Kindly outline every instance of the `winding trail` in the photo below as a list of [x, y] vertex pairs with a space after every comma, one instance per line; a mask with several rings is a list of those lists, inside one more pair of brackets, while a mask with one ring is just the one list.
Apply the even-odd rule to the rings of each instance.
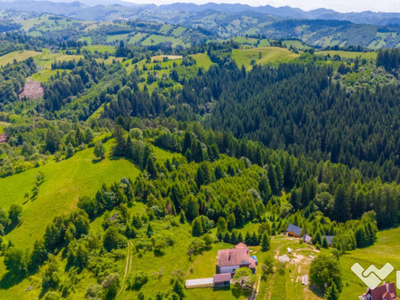
[[117, 298], [125, 289], [126, 277], [127, 275], [131, 270], [133, 260], [133, 256], [132, 252], [133, 244], [132, 242], [128, 240], [128, 244], [127, 257], [126, 262], [125, 271], [121, 287], [117, 295]]

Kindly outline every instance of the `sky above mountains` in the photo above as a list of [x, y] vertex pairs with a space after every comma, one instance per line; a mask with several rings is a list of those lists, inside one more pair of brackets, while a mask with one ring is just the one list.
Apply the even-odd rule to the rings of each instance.
[[269, 5], [278, 7], [287, 5], [293, 7], [300, 8], [304, 10], [310, 10], [322, 8], [332, 9], [339, 12], [357, 12], [369, 10], [377, 12], [400, 12], [400, 0], [321, 0], [268, 0], [264, 1], [260, 0], [225, 0], [221, 1], [199, 0], [182, 1], [170, 0], [124, 0], [127, 1], [137, 3], [153, 3], [158, 5], [163, 4], [168, 4], [178, 2], [189, 2], [199, 4], [204, 4], [209, 2], [220, 3], [236, 3], [247, 4], [253, 6], [260, 6]]

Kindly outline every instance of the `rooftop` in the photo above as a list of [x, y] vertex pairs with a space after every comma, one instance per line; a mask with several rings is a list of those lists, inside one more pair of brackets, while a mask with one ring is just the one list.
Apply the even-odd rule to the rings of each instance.
[[220, 267], [235, 266], [245, 265], [249, 267], [250, 268], [256, 268], [256, 264], [254, 259], [250, 257], [248, 248], [245, 244], [241, 243], [240, 243], [233, 249], [219, 250], [218, 253], [218, 266]]
[[231, 277], [231, 273], [223, 273], [221, 274], [215, 274], [213, 277], [213, 282], [216, 283], [220, 283], [228, 281], [230, 281], [232, 276]]
[[288, 225], [290, 226], [288, 226], [286, 231], [289, 232], [293, 232], [295, 235], [300, 236], [302, 230], [303, 229], [295, 225], [291, 224]]

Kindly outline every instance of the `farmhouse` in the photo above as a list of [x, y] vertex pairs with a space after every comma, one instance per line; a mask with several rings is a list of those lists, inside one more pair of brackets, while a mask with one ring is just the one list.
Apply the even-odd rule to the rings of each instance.
[[185, 287], [188, 289], [195, 288], [209, 288], [213, 287], [216, 288], [230, 286], [230, 285], [234, 272], [241, 267], [247, 267], [251, 269], [254, 274], [256, 270], [257, 260], [257, 256], [250, 256], [248, 247], [243, 243], [239, 243], [234, 249], [218, 250], [218, 274], [214, 274], [214, 276], [209, 278], [191, 279], [186, 281]]
[[298, 237], [296, 238], [300, 237], [302, 229], [302, 228], [299, 227], [292, 224], [289, 224], [289, 225], [286, 230], [289, 236]]
[[360, 300], [373, 300], [377, 299], [382, 300], [398, 300], [395, 284], [392, 282], [393, 283], [384, 284], [372, 290], [368, 288], [366, 293], [360, 296]]
[[220, 250], [218, 252], [218, 265], [219, 273], [223, 274], [224, 273], [233, 273], [241, 267], [247, 267], [251, 269], [255, 274], [256, 266], [256, 261], [251, 256], [250, 258], [248, 246], [240, 242], [236, 247], [232, 249]]

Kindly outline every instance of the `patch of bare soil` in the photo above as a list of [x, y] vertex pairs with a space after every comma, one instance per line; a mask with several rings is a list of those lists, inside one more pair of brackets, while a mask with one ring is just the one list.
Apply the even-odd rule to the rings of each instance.
[[7, 140], [7, 135], [5, 134], [0, 134], [0, 143], [5, 143]]
[[41, 83], [37, 81], [31, 80], [33, 79], [28, 79], [23, 88], [19, 96], [20, 99], [24, 97], [26, 97], [30, 99], [38, 99], [44, 96], [44, 89]]

